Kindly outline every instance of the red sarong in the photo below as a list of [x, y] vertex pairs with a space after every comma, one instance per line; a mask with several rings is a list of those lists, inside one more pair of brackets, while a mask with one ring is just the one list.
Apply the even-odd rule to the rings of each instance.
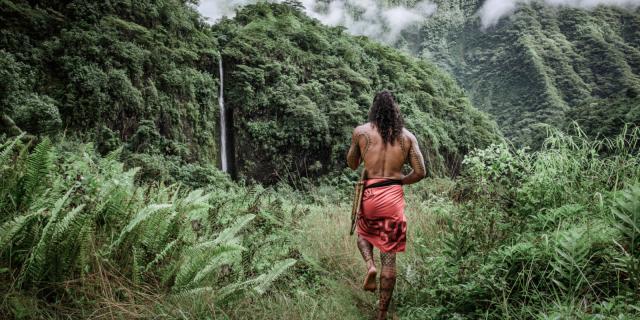
[[405, 204], [403, 189], [401, 185], [392, 185], [380, 187], [366, 188], [366, 186], [388, 179], [367, 179], [364, 184], [365, 188], [363, 195], [361, 212], [358, 217], [356, 224], [358, 234], [363, 238], [368, 241], [382, 252], [401, 252], [405, 251], [407, 226], [404, 211]]

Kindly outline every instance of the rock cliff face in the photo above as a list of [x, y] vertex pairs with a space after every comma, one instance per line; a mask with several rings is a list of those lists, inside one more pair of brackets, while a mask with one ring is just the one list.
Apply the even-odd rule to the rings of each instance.
[[[640, 109], [637, 98], [640, 88], [640, 11], [603, 7], [588, 11], [583, 9], [550, 7], [535, 3], [523, 6], [511, 16], [501, 19], [498, 24], [483, 30], [477, 13], [483, 1], [448, 1], [440, 0], [436, 14], [422, 25], [418, 35], [413, 31], [407, 32], [405, 40], [411, 50], [451, 72], [471, 97], [473, 105], [492, 114], [505, 134], [519, 144], [539, 145], [543, 131], [537, 128], [537, 124], [546, 123], [564, 127], [576, 119], [588, 133], [611, 135], [625, 122], [639, 123]], [[418, 39], [421, 45], [410, 44]]]

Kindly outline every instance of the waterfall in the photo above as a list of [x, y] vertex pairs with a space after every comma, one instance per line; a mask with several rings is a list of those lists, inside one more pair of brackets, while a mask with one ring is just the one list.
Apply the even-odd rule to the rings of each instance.
[[220, 56], [219, 63], [219, 99], [218, 99], [220, 111], [220, 139], [221, 143], [220, 147], [221, 167], [223, 172], [228, 172], [228, 167], [227, 160], [228, 162], [227, 151], [227, 143], [226, 120], [224, 99], [223, 90], [223, 68], [222, 59]]

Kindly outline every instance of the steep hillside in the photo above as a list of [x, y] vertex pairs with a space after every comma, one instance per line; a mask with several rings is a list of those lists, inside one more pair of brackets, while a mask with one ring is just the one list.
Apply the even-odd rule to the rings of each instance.
[[296, 176], [316, 175], [344, 167], [344, 158], [353, 126], [364, 121], [375, 91], [387, 88], [395, 91], [410, 130], [414, 130], [429, 153], [430, 167], [436, 175], [455, 172], [463, 155], [474, 146], [487, 144], [497, 138], [495, 126], [481, 113], [474, 109], [454, 81], [435, 67], [395, 50], [364, 38], [347, 35], [342, 28], [329, 28], [305, 16], [300, 9], [283, 5], [258, 4], [247, 7], [240, 11], [233, 20], [227, 20], [214, 27], [216, 33], [224, 35], [220, 40], [225, 70], [225, 100], [230, 110], [235, 134], [233, 138], [238, 172], [265, 181]]
[[535, 3], [523, 5], [513, 16], [501, 19], [498, 24], [483, 30], [477, 13], [483, 1], [438, 1], [439, 9], [434, 17], [426, 21], [420, 33], [422, 46], [415, 49], [453, 74], [469, 94], [475, 106], [494, 115], [505, 135], [520, 144], [538, 145], [545, 133], [535, 129], [537, 123], [547, 123], [562, 127], [567, 125], [575, 119], [590, 133], [612, 136], [623, 123], [640, 123], [640, 105], [637, 100], [640, 89], [640, 12], [607, 7], [600, 7], [590, 11], [581, 9], [550, 7]]
[[10, 135], [19, 129], [35, 134], [63, 134], [94, 140], [100, 152], [108, 152], [124, 144], [129, 162], [145, 167], [144, 174], [153, 179], [167, 179], [171, 176], [179, 177], [200, 169], [185, 164], [195, 162], [216, 163], [218, 156], [216, 136], [217, 128], [217, 79], [209, 70], [217, 70], [217, 45], [208, 27], [197, 12], [180, 1], [20, 1], [1, 0], [0, 5], [0, 71], [3, 79], [0, 89], [0, 110], [6, 122], [13, 120], [17, 126]]
[[15, 135], [20, 129], [34, 134], [64, 134], [94, 140], [101, 152], [109, 152], [124, 143], [127, 162], [143, 167], [143, 174], [149, 178], [186, 180], [195, 185], [207, 184], [220, 162], [219, 147], [218, 64], [221, 51], [224, 70], [224, 92], [228, 111], [231, 172], [241, 177], [267, 182], [324, 174], [344, 168], [344, 156], [353, 126], [364, 121], [374, 93], [385, 88], [395, 90], [405, 113], [408, 127], [417, 131], [420, 140], [430, 152], [430, 165], [434, 174], [455, 173], [464, 153], [473, 147], [485, 145], [499, 138], [495, 126], [486, 116], [474, 109], [454, 81], [431, 65], [369, 40], [348, 35], [340, 28], [329, 28], [305, 16], [296, 4], [258, 4], [243, 9], [234, 17], [210, 28], [190, 5], [180, 1], [111, 1], [52, 1], [40, 3], [2, 0], [0, 49], [0, 71], [7, 80], [0, 89], [3, 120], [7, 124], [4, 134]]

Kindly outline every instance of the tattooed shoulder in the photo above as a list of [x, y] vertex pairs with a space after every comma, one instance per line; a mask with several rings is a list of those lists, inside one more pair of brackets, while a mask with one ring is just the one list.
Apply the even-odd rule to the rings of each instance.
[[363, 149], [362, 150], [362, 156], [364, 157], [366, 154], [371, 143], [371, 140], [369, 132], [366, 129], [362, 128], [358, 128], [356, 132], [356, 136], [359, 141], [361, 137], [365, 139], [365, 144]]

